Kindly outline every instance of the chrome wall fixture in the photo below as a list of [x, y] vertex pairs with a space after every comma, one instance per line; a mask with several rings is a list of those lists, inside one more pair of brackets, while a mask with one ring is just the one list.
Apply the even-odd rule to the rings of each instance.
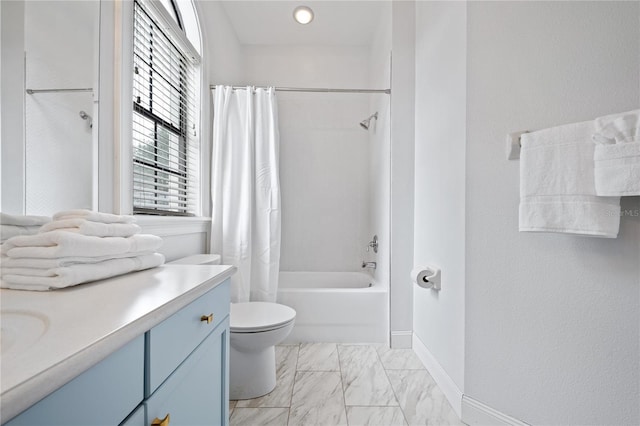
[[68, 89], [26, 89], [26, 93], [31, 95], [39, 93], [48, 93], [71, 92], [91, 92], [94, 90], [91, 88], [72, 88]]
[[374, 235], [372, 240], [368, 243], [367, 248], [367, 252], [371, 249], [373, 249], [373, 252], [376, 253], [378, 252], [378, 236], [376, 235]]
[[79, 113], [79, 115], [83, 120], [87, 120], [87, 122], [90, 128], [92, 128], [93, 124], [92, 117], [84, 111], [82, 109]]
[[370, 116], [366, 119], [360, 122], [359, 124], [363, 129], [368, 130], [370, 126], [370, 123], [372, 119], [376, 119], [377, 121], [378, 116], [378, 112], [376, 112]]
[[[284, 87], [274, 87], [275, 91], [290, 92], [306, 92], [329, 93], [379, 93], [390, 94], [392, 89], [346, 89], [324, 88], [306, 88]], [[232, 86], [233, 89], [246, 89], [248, 86]], [[210, 89], [214, 89], [217, 87], [211, 84]], [[265, 86], [257, 86], [255, 87], [269, 88]]]

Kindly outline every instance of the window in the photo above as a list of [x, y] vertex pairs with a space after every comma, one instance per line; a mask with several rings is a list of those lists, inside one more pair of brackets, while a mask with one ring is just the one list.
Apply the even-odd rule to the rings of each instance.
[[[133, 212], [140, 214], [181, 215], [196, 215], [199, 211], [199, 132], [196, 77], [199, 58], [179, 27], [179, 22], [175, 7], [169, 13], [156, 10], [154, 6], [141, 1], [134, 2], [133, 87]], [[167, 17], [176, 21], [169, 25]]]

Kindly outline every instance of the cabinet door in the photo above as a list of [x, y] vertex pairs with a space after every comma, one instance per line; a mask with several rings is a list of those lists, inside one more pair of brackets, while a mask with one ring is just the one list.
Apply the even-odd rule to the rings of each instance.
[[140, 336], [39, 402], [3, 426], [29, 425], [64, 426], [117, 425], [143, 400], [144, 351], [144, 337]]
[[[148, 349], [149, 371], [145, 393], [145, 398], [152, 394], [169, 376], [221, 322], [224, 318], [228, 317], [230, 308], [229, 289], [230, 279], [227, 280], [208, 292], [153, 328], [148, 333]], [[210, 320], [204, 321], [202, 320], [211, 314]]]
[[145, 407], [142, 403], [134, 412], [130, 414], [128, 418], [123, 421], [119, 426], [145, 426]]
[[228, 425], [228, 369], [229, 319], [227, 316], [210, 335], [205, 339], [147, 400], [147, 425], [151, 425], [155, 418], [162, 420], [169, 414], [169, 424], [173, 426], [188, 425]]

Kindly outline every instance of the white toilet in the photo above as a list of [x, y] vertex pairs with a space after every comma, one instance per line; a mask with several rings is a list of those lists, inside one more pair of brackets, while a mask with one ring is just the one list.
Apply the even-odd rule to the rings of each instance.
[[[283, 341], [289, 334], [293, 328], [296, 315], [295, 310], [287, 306], [275, 303], [263, 302], [247, 302], [245, 303], [232, 303], [230, 311], [230, 362], [229, 396], [230, 400], [252, 399], [266, 394], [275, 389], [276, 381], [275, 345]], [[170, 263], [174, 264], [215, 265], [220, 263], [220, 255], [196, 255], [186, 257]]]
[[295, 310], [287, 306], [275, 303], [261, 302], [231, 303], [230, 324], [230, 399], [234, 400], [255, 398], [267, 394], [275, 388], [276, 378], [275, 345], [283, 341], [290, 333], [293, 328], [296, 315]]

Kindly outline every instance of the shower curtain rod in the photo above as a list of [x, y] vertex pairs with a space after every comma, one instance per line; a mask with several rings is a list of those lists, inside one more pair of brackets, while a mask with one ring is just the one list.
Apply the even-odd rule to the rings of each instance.
[[71, 88], [69, 89], [26, 89], [26, 93], [32, 95], [30, 94], [41, 93], [45, 93], [66, 92], [91, 92], [94, 90], [91, 88]]
[[[275, 87], [275, 91], [298, 92], [308, 92], [331, 93], [381, 93], [390, 94], [392, 89], [342, 89], [320, 88], [306, 88], [284, 87]], [[233, 89], [244, 89], [248, 86], [232, 86]], [[211, 85], [209, 89], [215, 89], [216, 85]], [[266, 88], [266, 86], [255, 86], [258, 87]]]

